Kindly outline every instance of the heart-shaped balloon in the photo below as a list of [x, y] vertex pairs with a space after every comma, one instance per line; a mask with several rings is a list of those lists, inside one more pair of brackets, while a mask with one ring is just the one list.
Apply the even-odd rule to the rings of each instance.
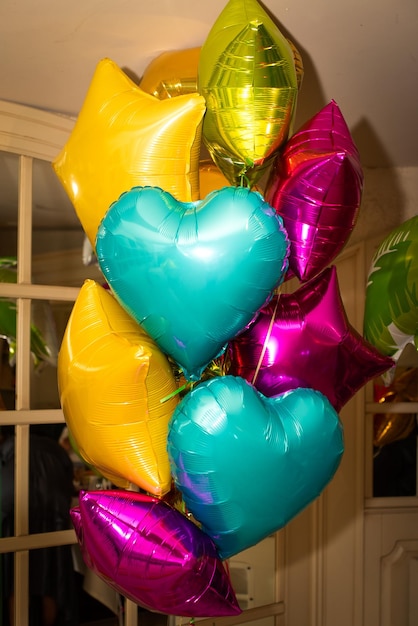
[[209, 194], [204, 200], [187, 203], [178, 202], [171, 194], [155, 187], [137, 187], [124, 194], [109, 209], [99, 228], [96, 244], [98, 262], [110, 286], [120, 303], [157, 343], [164, 352], [170, 355], [182, 367], [186, 378], [198, 380], [208, 363], [222, 352], [227, 342], [248, 325], [281, 282], [287, 269], [288, 239], [281, 219], [259, 193], [245, 188], [225, 187]]
[[111, 490], [86, 492], [81, 492], [79, 506], [70, 511], [85, 563], [113, 588], [136, 603], [149, 609], [173, 615], [193, 617], [210, 617], [235, 615], [241, 612], [228, 575], [217, 553], [213, 542], [189, 519], [163, 501], [137, 492]]
[[241, 377], [223, 376], [201, 383], [185, 396], [176, 408], [169, 426], [168, 445], [172, 474], [188, 509], [202, 525], [202, 529], [214, 540], [221, 558], [227, 558], [255, 544], [284, 525], [319, 495], [335, 473], [343, 452], [343, 433], [339, 417], [325, 396], [315, 390], [299, 388], [274, 398], [266, 398]]

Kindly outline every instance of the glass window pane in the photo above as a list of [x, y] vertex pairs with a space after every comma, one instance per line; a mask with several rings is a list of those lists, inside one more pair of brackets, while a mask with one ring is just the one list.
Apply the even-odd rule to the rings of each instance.
[[56, 175], [50, 163], [35, 159], [33, 163], [33, 202], [32, 281], [36, 284], [49, 284], [69, 286], [81, 286], [86, 278], [103, 281], [102, 275], [95, 262], [95, 258], [87, 241], [85, 235], [74, 208]]
[[374, 384], [374, 400], [382, 405], [382, 410], [386, 407], [389, 411], [373, 414], [373, 497], [392, 497], [413, 496], [417, 495], [417, 415], [413, 413], [390, 413], [390, 403], [418, 402], [418, 371], [417, 367], [397, 366], [395, 373], [395, 377], [390, 385], [385, 385], [381, 379], [377, 379]]

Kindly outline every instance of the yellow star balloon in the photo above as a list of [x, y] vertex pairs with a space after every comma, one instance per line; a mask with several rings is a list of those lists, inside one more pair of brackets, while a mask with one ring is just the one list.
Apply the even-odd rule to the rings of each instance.
[[115, 485], [125, 488], [132, 483], [157, 496], [162, 496], [171, 490], [171, 473], [166, 446], [169, 421], [178, 401], [176, 381], [168, 360], [145, 332], [118, 303], [111, 293], [92, 280], [86, 280], [80, 291], [69, 319], [58, 358], [58, 380], [61, 404], [66, 422], [82, 458]]
[[212, 28], [201, 50], [198, 74], [199, 92], [205, 97], [207, 109], [203, 127], [203, 139], [215, 163], [232, 184], [241, 184], [245, 181], [252, 186], [260, 178], [290, 134], [295, 113], [298, 88], [298, 77], [296, 72], [294, 53], [290, 44], [256, 0], [230, 0]]
[[157, 186], [169, 192], [181, 202], [199, 200], [198, 168], [201, 138], [201, 124], [205, 110], [205, 99], [197, 93], [161, 100], [145, 92], [130, 79], [112, 60], [105, 58], [99, 62], [74, 128], [65, 146], [53, 163], [54, 169], [71, 200], [90, 243], [95, 249], [95, 240], [99, 224], [112, 203], [118, 200], [121, 194], [135, 186]]
[[197, 47], [183, 50], [167, 51], [161, 54], [151, 61], [145, 70], [139, 85], [144, 91], [151, 94], [160, 99], [164, 99], [174, 97], [185, 94], [198, 92], [197, 83], [198, 66], [201, 48]]

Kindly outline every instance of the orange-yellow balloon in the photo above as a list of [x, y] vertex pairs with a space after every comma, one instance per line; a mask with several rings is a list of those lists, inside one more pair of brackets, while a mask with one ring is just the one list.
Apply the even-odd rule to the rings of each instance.
[[97, 67], [75, 126], [64, 148], [54, 161], [53, 167], [72, 202], [86, 234], [94, 248], [98, 226], [111, 204], [119, 199], [121, 194], [135, 186], [157, 186], [171, 193], [180, 202], [199, 200], [198, 173], [201, 133], [201, 124], [205, 110], [205, 99], [197, 94], [182, 95], [176, 98], [161, 100], [143, 91], [111, 59], [102, 59]]
[[200, 198], [203, 199], [211, 192], [222, 188], [226, 186], [230, 186], [230, 183], [215, 164], [209, 159], [207, 160], [202, 160], [199, 165]]
[[166, 445], [169, 421], [178, 401], [177, 395], [166, 398], [177, 391], [177, 385], [167, 359], [146, 333], [125, 311], [108, 291], [92, 280], [87, 280], [82, 287], [73, 309], [65, 332], [58, 359], [58, 379], [61, 404], [67, 425], [83, 459], [116, 485], [124, 488], [132, 483], [157, 496], [167, 494], [171, 487], [171, 474]]
[[197, 47], [183, 50], [168, 51], [161, 54], [152, 61], [145, 70], [139, 85], [144, 91], [162, 100], [168, 98], [197, 92], [197, 79], [199, 58], [201, 48]]

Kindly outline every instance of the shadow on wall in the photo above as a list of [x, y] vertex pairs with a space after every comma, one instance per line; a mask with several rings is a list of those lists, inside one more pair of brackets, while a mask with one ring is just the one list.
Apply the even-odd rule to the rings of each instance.
[[[352, 136], [359, 150], [365, 177], [364, 188], [362, 202], [357, 223], [350, 238], [350, 244], [356, 243], [360, 241], [383, 236], [407, 219], [407, 190], [402, 179], [402, 171], [393, 167], [389, 156], [383, 147], [368, 120], [363, 119], [351, 130]], [[367, 162], [380, 163], [380, 167], [367, 167]]]

